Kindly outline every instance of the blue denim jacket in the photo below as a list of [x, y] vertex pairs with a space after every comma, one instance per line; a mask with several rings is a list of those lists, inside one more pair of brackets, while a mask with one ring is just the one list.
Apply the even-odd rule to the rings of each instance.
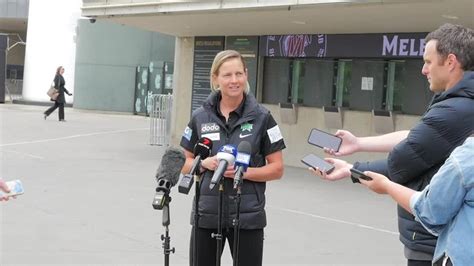
[[474, 265], [474, 137], [468, 137], [462, 146], [457, 147], [432, 179], [429, 185], [422, 192], [418, 192], [413, 195], [410, 200], [410, 207], [417, 220], [431, 233], [438, 236], [433, 262], [437, 261], [445, 255], [449, 257], [455, 266]]

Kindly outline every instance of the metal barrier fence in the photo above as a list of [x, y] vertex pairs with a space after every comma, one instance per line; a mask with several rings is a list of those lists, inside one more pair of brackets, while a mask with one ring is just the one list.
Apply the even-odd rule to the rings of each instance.
[[12, 102], [14, 100], [22, 100], [22, 96], [23, 80], [15, 79], [6, 79], [5, 82], [5, 93], [6, 99], [4, 99], [8, 102]]
[[151, 109], [149, 113], [150, 119], [150, 145], [168, 146], [170, 142], [171, 113], [173, 100], [172, 95], [155, 94], [150, 96], [147, 103], [151, 105]]

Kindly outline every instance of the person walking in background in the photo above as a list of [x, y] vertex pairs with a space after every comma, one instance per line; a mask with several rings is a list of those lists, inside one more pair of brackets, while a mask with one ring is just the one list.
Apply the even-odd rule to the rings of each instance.
[[64, 86], [65, 86], [65, 80], [63, 76], [64, 71], [65, 69], [61, 66], [60, 65], [57, 69], [56, 74], [54, 78], [54, 86], [55, 88], [59, 93], [58, 97], [54, 100], [54, 105], [52, 106], [44, 112], [44, 119], [46, 120], [47, 117], [57, 108], [59, 108], [58, 114], [59, 116], [59, 121], [65, 122], [64, 110], [65, 100], [65, 93], [69, 95], [70, 96], [72, 96], [72, 92], [71, 94]]
[[[253, 95], [249, 93], [249, 85], [247, 79], [247, 70], [243, 57], [238, 52], [231, 50], [226, 50], [217, 54], [212, 64], [210, 80], [212, 92], [202, 106], [193, 112], [191, 120], [185, 130], [180, 143], [185, 150], [186, 160], [182, 172], [187, 173], [190, 169], [194, 159], [193, 149], [200, 138], [207, 137], [213, 141], [212, 155], [216, 155], [220, 147], [227, 144], [232, 144], [236, 146], [242, 141], [248, 141], [252, 146], [249, 167], [243, 176], [240, 215], [240, 226], [239, 265], [252, 266], [261, 266], [263, 258], [264, 227], [267, 223], [265, 211], [265, 190], [267, 181], [280, 179], [283, 174], [283, 160], [282, 151], [285, 147], [283, 137], [277, 124], [270, 112], [257, 102]], [[217, 233], [218, 211], [218, 185], [212, 191], [209, 187], [213, 175], [218, 165], [218, 159], [214, 156], [202, 160], [201, 167], [202, 177], [200, 189], [199, 210], [192, 210], [199, 212], [198, 228], [192, 227], [195, 231], [198, 245], [197, 260], [197, 265], [206, 266], [216, 265], [216, 254], [217, 240], [210, 235]], [[223, 200], [223, 246], [228, 239], [231, 252], [233, 252], [234, 231], [232, 222], [236, 215], [236, 205], [233, 199], [236, 193], [233, 188], [234, 168], [231, 164], [223, 174], [224, 195]], [[190, 265], [194, 264], [190, 255]], [[191, 241], [191, 252], [193, 249], [193, 241]], [[194, 214], [191, 222], [194, 226]]]
[[364, 172], [368, 176], [372, 177], [372, 181], [359, 180], [360, 182], [375, 192], [381, 194], [388, 194], [403, 208], [414, 215], [416, 220], [422, 224], [427, 230], [438, 237], [433, 262], [436, 266], [455, 265], [472, 265], [474, 261], [474, 174], [474, 135], [470, 135], [462, 146], [457, 147], [439, 170], [433, 177], [429, 185], [421, 193], [391, 181], [387, 177], [370, 171]]
[[[432, 102], [421, 119], [411, 130], [399, 131], [379, 136], [367, 137], [356, 137], [350, 131], [338, 130], [335, 134], [343, 139], [339, 152], [324, 150], [332, 155], [341, 156], [352, 154], [356, 152], [389, 152], [388, 159], [371, 162], [357, 162], [353, 165], [339, 159], [329, 158], [325, 159], [334, 165], [335, 169], [328, 175], [319, 171], [312, 171], [323, 178], [329, 180], [337, 180], [352, 176], [349, 169], [353, 167], [361, 171], [371, 171], [385, 175], [392, 181], [417, 191], [424, 189], [452, 151], [466, 139], [474, 129], [474, 30], [459, 25], [445, 24], [428, 34], [425, 40], [426, 44], [423, 57], [424, 61], [422, 72], [427, 78], [430, 85], [430, 90], [435, 93]], [[436, 244], [436, 237], [431, 234], [419, 223], [415, 221], [415, 217], [404, 209], [398, 206], [398, 223], [400, 234], [400, 241], [406, 246], [404, 251], [408, 266], [416, 266], [431, 265]]]

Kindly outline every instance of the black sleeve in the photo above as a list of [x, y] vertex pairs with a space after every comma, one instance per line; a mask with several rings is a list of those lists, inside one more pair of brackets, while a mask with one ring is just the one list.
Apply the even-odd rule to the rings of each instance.
[[266, 121], [265, 131], [263, 135], [262, 148], [262, 154], [265, 156], [284, 149], [286, 147], [284, 141], [283, 137], [279, 128], [276, 122], [270, 113], [269, 112]]
[[60, 89], [60, 76], [58, 75], [56, 75], [53, 82], [54, 82], [54, 88], [58, 90]]
[[194, 147], [198, 140], [198, 133], [195, 125], [193, 117], [184, 130], [181, 138], [180, 145], [182, 147], [186, 150], [190, 152], [194, 152]]
[[[370, 171], [378, 173], [386, 176], [390, 178], [389, 176], [387, 159], [380, 159], [382, 160], [378, 160], [370, 162], [358, 162], [354, 163], [353, 168], [363, 172], [366, 171]], [[359, 183], [359, 179], [351, 177], [353, 183]]]
[[448, 103], [441, 105], [437, 108], [429, 110], [418, 124], [411, 130], [406, 139], [397, 144], [390, 153], [388, 159], [388, 168], [391, 180], [398, 183], [403, 184], [421, 176], [428, 172], [434, 167], [443, 163], [455, 147], [461, 144], [464, 140], [473, 130], [474, 120], [472, 109], [472, 100], [464, 105], [458, 102], [454, 103]]

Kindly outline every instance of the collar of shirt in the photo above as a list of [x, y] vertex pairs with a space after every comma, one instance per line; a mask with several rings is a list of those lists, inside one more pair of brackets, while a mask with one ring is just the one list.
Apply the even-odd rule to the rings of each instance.
[[233, 111], [229, 113], [229, 118], [227, 122], [220, 109], [220, 102], [222, 98], [221, 94], [220, 93], [217, 95], [217, 99], [215, 107], [216, 108], [216, 112], [218, 116], [227, 127], [228, 128], [229, 128], [242, 116], [244, 112], [244, 108], [246, 99], [246, 95], [244, 93], [244, 97], [242, 101], [238, 107]]

